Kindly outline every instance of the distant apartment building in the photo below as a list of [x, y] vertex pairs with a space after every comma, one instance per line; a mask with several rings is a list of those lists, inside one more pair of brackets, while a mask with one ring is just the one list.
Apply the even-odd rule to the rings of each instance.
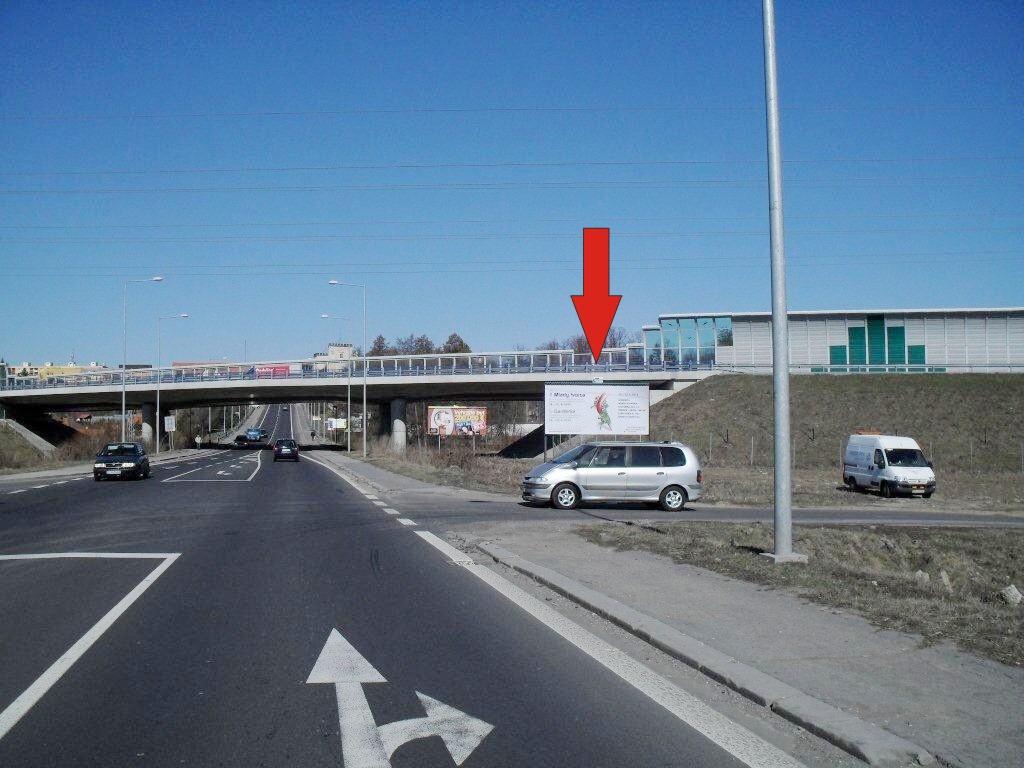
[[[788, 314], [790, 367], [794, 373], [950, 372], [1024, 372], [1024, 308], [1009, 308], [796, 311]], [[732, 368], [745, 371], [770, 370], [772, 363], [772, 325], [770, 312], [688, 313], [659, 315], [658, 325], [643, 326], [643, 345], [631, 345], [630, 356], [635, 360], [641, 353], [648, 364], [670, 366]]]

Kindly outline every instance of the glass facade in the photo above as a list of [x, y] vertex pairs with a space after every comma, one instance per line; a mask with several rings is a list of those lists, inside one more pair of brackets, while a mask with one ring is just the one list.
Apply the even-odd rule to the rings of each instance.
[[647, 363], [653, 365], [660, 365], [662, 362], [662, 345], [661, 336], [662, 332], [660, 327], [651, 329], [645, 329], [644, 334]]
[[660, 324], [662, 329], [663, 359], [665, 364], [670, 365], [676, 365], [679, 359], [679, 320], [675, 319], [667, 319]]

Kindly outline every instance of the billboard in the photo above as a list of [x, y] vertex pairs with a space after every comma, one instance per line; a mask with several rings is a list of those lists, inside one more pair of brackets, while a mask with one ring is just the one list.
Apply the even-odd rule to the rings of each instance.
[[428, 424], [428, 434], [440, 436], [454, 435], [459, 436], [482, 436], [486, 434], [487, 428], [487, 407], [439, 406], [428, 406], [427, 418]]
[[649, 387], [644, 385], [566, 384], [545, 384], [545, 434], [570, 435], [596, 435], [604, 433], [611, 435], [649, 435]]

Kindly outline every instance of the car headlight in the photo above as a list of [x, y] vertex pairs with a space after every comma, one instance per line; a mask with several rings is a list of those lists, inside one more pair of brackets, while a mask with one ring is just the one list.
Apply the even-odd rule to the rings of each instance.
[[135, 462], [123, 462], [120, 464], [121, 468], [133, 468], [136, 466]]
[[98, 463], [94, 463], [94, 468], [101, 469], [105, 468], [106, 465], [104, 463], [100, 463], [96, 462]]

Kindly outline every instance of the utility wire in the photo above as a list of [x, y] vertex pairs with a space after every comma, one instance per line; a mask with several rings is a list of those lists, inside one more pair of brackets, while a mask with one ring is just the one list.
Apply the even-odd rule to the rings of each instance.
[[[112, 175], [169, 175], [360, 171], [401, 170], [441, 170], [525, 168], [626, 167], [747, 165], [763, 166], [766, 160], [762, 159], [716, 159], [569, 161], [525, 161], [479, 162], [348, 164], [293, 166], [242, 166], [138, 169], [95, 169], [73, 170], [67, 169], [27, 171], [0, 171], [0, 176], [21, 177], [46, 177]], [[968, 156], [964, 157], [920, 157], [787, 159], [784, 163], [788, 165], [951, 163], [958, 162], [1016, 162], [1024, 160], [1024, 156]]]
[[[28, 195], [148, 194], [234, 192], [313, 192], [360, 191], [453, 191], [602, 189], [715, 188], [762, 188], [764, 179], [745, 179], [610, 180], [589, 180], [546, 182], [523, 182], [509, 181], [487, 182], [349, 184], [333, 185], [169, 187], [99, 187], [60, 189], [0, 189], [0, 196]], [[787, 188], [817, 188], [868, 184], [885, 187], [915, 186], [919, 184], [956, 186], [995, 182], [1014, 185], [1024, 183], [1024, 175], [994, 175], [954, 176], [944, 175], [900, 178], [872, 177], [839, 177], [832, 179], [794, 179], [787, 181]]]

